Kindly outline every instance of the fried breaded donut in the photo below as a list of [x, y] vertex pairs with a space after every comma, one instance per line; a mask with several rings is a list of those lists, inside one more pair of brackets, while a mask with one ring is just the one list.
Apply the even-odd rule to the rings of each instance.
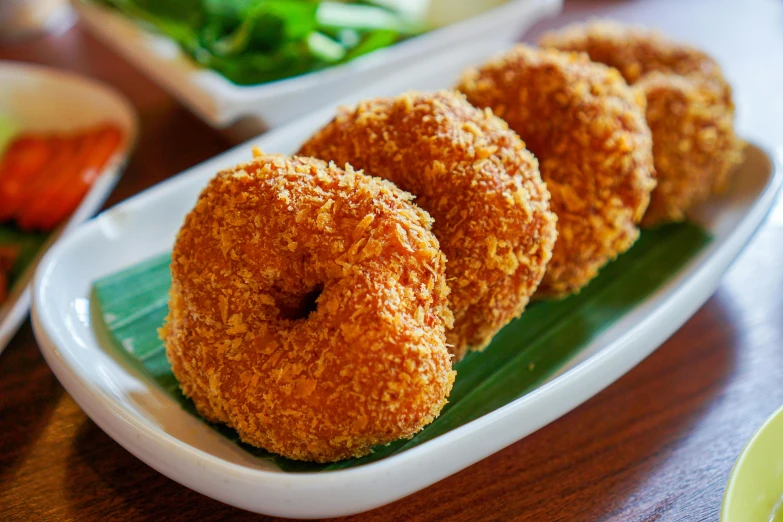
[[655, 185], [650, 132], [644, 119], [644, 97], [629, 87], [617, 71], [604, 65], [592, 63], [586, 55], [538, 49], [520, 45], [506, 54], [464, 74], [459, 88], [475, 106], [490, 108], [516, 131], [539, 160], [542, 176], [551, 194], [551, 205], [558, 218], [558, 239], [537, 297], [561, 297], [577, 291], [595, 277], [601, 267], [631, 246], [639, 236], [638, 224], [648, 205], [650, 194]]
[[179, 232], [173, 252], [169, 316], [161, 332], [172, 367], [182, 389], [206, 419], [234, 427], [243, 441], [293, 459], [326, 462], [367, 454], [373, 446], [413, 435], [438, 415], [450, 391], [455, 376], [445, 342], [445, 330], [453, 320], [447, 305], [444, 257], [430, 228], [432, 219], [391, 183], [309, 158], [259, 156], [254, 161], [219, 173], [207, 186]]
[[713, 79], [727, 87], [718, 63], [707, 54], [692, 47], [674, 42], [661, 33], [640, 27], [629, 26], [608, 20], [595, 20], [586, 24], [582, 23], [573, 24], [557, 30], [545, 33], [539, 40], [539, 46], [574, 52], [586, 52], [593, 61], [605, 64], [618, 69], [629, 84], [635, 83], [645, 75], [655, 71], [686, 76], [695, 75]]
[[656, 32], [637, 27], [626, 26], [610, 21], [597, 21], [587, 24], [577, 24], [543, 35], [540, 45], [562, 50], [587, 52], [592, 60], [617, 68], [629, 83], [641, 88], [648, 99], [647, 119], [653, 135], [654, 156], [658, 185], [652, 196], [650, 207], [642, 222], [646, 226], [685, 219], [685, 212], [694, 205], [703, 201], [713, 192], [725, 191], [730, 172], [743, 161], [745, 143], [736, 137], [733, 127], [734, 109], [730, 89], [716, 61], [700, 50], [675, 42]]
[[661, 223], [682, 221], [686, 219], [686, 211], [696, 204], [706, 200], [711, 193], [724, 191], [728, 184], [729, 173], [743, 161], [743, 143], [733, 134], [733, 114], [721, 103], [722, 93], [708, 80], [696, 77], [686, 77], [655, 72], [643, 77], [636, 85], [643, 90], [647, 99], [646, 117], [653, 136], [653, 153], [658, 179], [658, 183], [642, 222], [643, 226], [654, 226]]
[[469, 348], [480, 349], [487, 345], [495, 333], [513, 318], [520, 315], [540, 282], [556, 236], [555, 217], [549, 210], [549, 195], [540, 177], [536, 160], [515, 133], [503, 122], [488, 112], [477, 110], [457, 93], [443, 91], [435, 93], [408, 93], [395, 98], [363, 101], [354, 109], [343, 108], [335, 119], [303, 145], [301, 153], [364, 169], [367, 173], [387, 179], [416, 196], [416, 202], [434, 217], [433, 230], [447, 258], [447, 274], [451, 290], [449, 305], [455, 317], [454, 328], [447, 333], [449, 348], [459, 360]]

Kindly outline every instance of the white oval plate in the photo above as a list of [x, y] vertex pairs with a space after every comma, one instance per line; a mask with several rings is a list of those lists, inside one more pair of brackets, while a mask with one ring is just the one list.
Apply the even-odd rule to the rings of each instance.
[[114, 10], [82, 0], [73, 0], [88, 28], [109, 45], [138, 67], [216, 129], [227, 127], [240, 118], [245, 118], [240, 128], [234, 129], [233, 135], [248, 137], [290, 121], [310, 111], [340, 99], [361, 88], [386, 76], [399, 74], [399, 69], [420, 60], [432, 57], [434, 53], [457, 54], [471, 48], [478, 39], [502, 40], [509, 44], [517, 39], [521, 33], [543, 18], [554, 15], [560, 11], [563, 0], [511, 0], [478, 16], [415, 37], [341, 65], [292, 78], [256, 85], [245, 86], [234, 84], [217, 72], [199, 67], [179, 50], [176, 44], [167, 38], [145, 30], [137, 23]]
[[[766, 152], [752, 145], [730, 195], [712, 201], [692, 216], [714, 236], [713, 241], [683, 268], [677, 276], [591, 343], [571, 361], [565, 370], [535, 391], [474, 421], [400, 454], [361, 467], [322, 473], [285, 473], [269, 462], [255, 458], [185, 411], [151, 380], [125, 362], [107, 339], [97, 338], [90, 322], [90, 289], [94, 280], [171, 249], [175, 235], [205, 183], [220, 169], [251, 158], [250, 145], [258, 145], [268, 152], [293, 153], [306, 138], [334, 115], [335, 107], [329, 107], [216, 157], [109, 210], [78, 229], [49, 251], [36, 275], [33, 315], [35, 332], [45, 358], [62, 384], [90, 417], [115, 440], [147, 464], [184, 485], [223, 502], [255, 512], [288, 517], [329, 517], [353, 514], [381, 506], [419, 490], [474, 463], [537, 430], [592, 397], [642, 360], [683, 324], [714, 291], [722, 275], [764, 219], [782, 182]], [[431, 89], [451, 86], [465, 65], [482, 61], [497, 49], [475, 44], [470, 53], [421, 63], [353, 98], [395, 94], [410, 88]]]
[[0, 354], [26, 317], [30, 304], [29, 284], [35, 270], [36, 262], [50, 245], [65, 233], [90, 217], [98, 211], [118, 180], [136, 137], [138, 127], [135, 111], [129, 102], [115, 90], [101, 83], [73, 74], [45, 67], [5, 61], [0, 61], [0, 113], [10, 118], [17, 124], [19, 132], [30, 131], [70, 131], [105, 122], [114, 123], [122, 129], [125, 138], [77, 209], [64, 224], [55, 230], [39, 254], [13, 286], [6, 301], [0, 304]]

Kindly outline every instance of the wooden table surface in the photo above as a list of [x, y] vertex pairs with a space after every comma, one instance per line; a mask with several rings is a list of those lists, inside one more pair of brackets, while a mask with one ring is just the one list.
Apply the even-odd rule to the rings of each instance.
[[[639, 366], [585, 404], [540, 431], [473, 466], [405, 499], [354, 518], [365, 520], [479, 520], [483, 519], [554, 520], [716, 520], [730, 468], [750, 435], [783, 401], [783, 205], [778, 204], [759, 233], [727, 274], [717, 292], [685, 326]], [[123, 520], [261, 518], [217, 502], [189, 490], [147, 467], [104, 434], [79, 408], [60, 385], [43, 360], [27, 322], [0, 357], [0, 518], [7, 520]], [[65, 33], [0, 48], [0, 58], [43, 63], [76, 71], [111, 83], [130, 98], [141, 116], [141, 134], [137, 149], [108, 206], [226, 149], [230, 144], [78, 25]], [[763, 74], [771, 74], [751, 52], [739, 46], [743, 59], [724, 65], [730, 78], [739, 81], [740, 119], [749, 134], [764, 132], [767, 147], [783, 144], [780, 84], [766, 85]], [[618, 2], [570, 3], [566, 18], [596, 11], [596, 5], [616, 10]], [[778, 0], [750, 2], [771, 11], [783, 37], [783, 11]], [[770, 44], [781, 68], [780, 37], [775, 42], [748, 34], [742, 41]], [[743, 89], [750, 81], [763, 83], [755, 93]], [[642, 11], [623, 11], [619, 16], [632, 19]], [[676, 7], [664, 0], [661, 9]], [[709, 23], [702, 18], [692, 24]]]

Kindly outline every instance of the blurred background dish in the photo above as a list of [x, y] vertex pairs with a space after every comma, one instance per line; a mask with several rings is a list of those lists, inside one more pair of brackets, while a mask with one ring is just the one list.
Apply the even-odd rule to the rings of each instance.
[[[425, 58], [466, 51], [479, 40], [489, 40], [511, 44], [527, 29], [541, 19], [559, 13], [563, 0], [488, 0], [480, 2], [434, 2], [422, 12], [420, 0], [377, 0], [380, 4], [397, 6], [398, 13], [407, 13], [408, 19], [417, 19], [424, 24], [455, 22], [412, 37], [416, 31], [408, 29], [398, 31], [402, 41], [346, 62], [336, 61], [336, 65], [293, 77], [251, 85], [239, 85], [215, 70], [201, 66], [189, 56], [204, 56], [203, 63], [216, 65], [225, 72], [234, 66], [215, 59], [215, 44], [204, 50], [204, 25], [194, 38], [181, 36], [182, 23], [170, 25], [167, 18], [158, 16], [151, 20], [147, 11], [134, 10], [132, 18], [114, 8], [87, 1], [74, 1], [86, 26], [107, 44], [133, 63], [213, 127], [225, 130], [232, 140], [243, 140], [347, 95], [369, 83], [395, 73], [401, 67]], [[180, 35], [177, 41], [161, 33]], [[241, 38], [241, 31], [235, 31], [230, 37]], [[199, 45], [186, 43], [195, 38]], [[139, 19], [148, 19], [147, 24], [140, 24]], [[327, 7], [334, 2], [323, 2]]]
[[[118, 179], [136, 137], [137, 127], [135, 111], [127, 100], [114, 90], [94, 80], [44, 67], [0, 61], [0, 208], [0, 232], [0, 281], [3, 285], [0, 306], [0, 353], [26, 316], [30, 305], [29, 282], [38, 259], [59, 236], [77, 224], [89, 218], [98, 210]], [[25, 143], [33, 145], [22, 151], [25, 167], [34, 161], [41, 172], [26, 172], [24, 180], [10, 179], [19, 175], [19, 163], [9, 166], [7, 155], [20, 144], [25, 148]], [[20, 205], [19, 212], [10, 212], [10, 190], [6, 190], [12, 181], [24, 190], [37, 189]]]
[[781, 407], [758, 428], [741, 453], [731, 473], [724, 497], [721, 513], [721, 522], [783, 522], [783, 407]]

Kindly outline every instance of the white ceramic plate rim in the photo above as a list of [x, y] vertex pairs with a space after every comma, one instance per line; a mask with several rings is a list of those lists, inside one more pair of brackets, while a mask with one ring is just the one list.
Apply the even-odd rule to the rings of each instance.
[[[720, 277], [763, 220], [781, 185], [779, 164], [766, 187], [748, 212], [725, 241], [709, 245], [672, 281], [653, 297], [626, 317], [637, 325], [611, 345], [560, 376], [521, 398], [470, 423], [398, 455], [360, 467], [324, 473], [285, 473], [251, 469], [229, 463], [187, 445], [169, 435], [142, 425], [117, 402], [80, 378], [59, 353], [58, 345], [69, 342], [67, 336], [52, 323], [52, 318], [36, 304], [45, 297], [48, 275], [57, 259], [70, 243], [92, 233], [98, 226], [96, 220], [84, 225], [48, 253], [37, 273], [34, 312], [34, 326], [45, 357], [57, 376], [86, 412], [112, 437], [155, 469], [202, 493], [246, 509], [259, 510], [257, 499], [234, 498], [229, 494], [217, 493], [192, 473], [196, 470], [209, 470], [225, 480], [236, 481], [279, 492], [293, 489], [303, 496], [316, 493], [327, 494], [335, 487], [364, 489], [380, 476], [419, 469], [438, 463], [438, 469], [422, 480], [413, 475], [398, 490], [355, 506], [309, 509], [305, 506], [293, 506], [289, 509], [264, 508], [266, 513], [285, 516], [334, 516], [362, 511], [402, 497], [480, 460], [545, 425], [607, 386], [649, 354], [684, 322], [712, 293]], [[664, 302], [690, 295], [698, 292], [698, 298], [688, 300], [688, 311], [669, 318], [668, 307], [659, 306]], [[533, 429], [515, 426], [514, 417], [525, 410], [535, 410], [537, 417], [528, 425], [536, 425]], [[495, 435], [491, 443], [477, 451], [475, 447], [476, 435], [491, 428]], [[188, 179], [179, 177], [160, 185], [156, 190], [173, 190]], [[622, 357], [627, 347], [642, 342], [647, 348], [627, 354], [630, 358]], [[180, 468], [174, 469], [161, 465], [168, 457], [183, 464]], [[577, 396], [568, 392], [576, 381], [584, 391]], [[665, 327], [651, 331], [647, 325], [663, 323]], [[720, 269], [703, 270], [706, 265], [716, 263]], [[473, 451], [458, 451], [467, 445], [474, 445]], [[122, 205], [132, 205], [142, 193]], [[533, 403], [539, 403], [537, 409], [529, 408]]]
[[[474, 463], [531, 433], [569, 411], [613, 382], [648, 355], [685, 322], [713, 292], [721, 276], [764, 219], [781, 185], [780, 165], [767, 154], [772, 162], [772, 175], [763, 191], [724, 241], [710, 244], [669, 283], [622, 320], [635, 324], [609, 346], [530, 393], [478, 419], [403, 453], [360, 467], [321, 473], [289, 473], [252, 469], [227, 462], [188, 445], [169, 435], [140, 423], [114, 399], [83, 380], [63, 359], [58, 347], [70, 341], [41, 303], [45, 298], [50, 273], [59, 256], [82, 237], [91, 235], [98, 227], [97, 219], [85, 224], [48, 252], [36, 275], [34, 313], [35, 332], [47, 361], [68, 391], [91, 418], [114, 439], [153, 468], [197, 491], [236, 506], [273, 515], [309, 517], [336, 516], [361, 512], [403, 497]], [[352, 506], [325, 505], [335, 489], [354, 490], [361, 496], [378, 484], [378, 478], [393, 475], [408, 475], [404, 483], [366, 499], [356, 500]], [[243, 485], [287, 498], [287, 502], [313, 495], [314, 508], [307, 505], [280, 506], [286, 502], [267, 499], [263, 504], [257, 499], [232, 494], [231, 487], [215, 491], [214, 485], [219, 482]], [[177, 186], [187, 182], [187, 178], [180, 176], [152, 189], [164, 192], [177, 190]], [[526, 409], [536, 417], [521, 427], [514, 419]], [[672, 306], [660, 306], [684, 299], [687, 308], [672, 315]], [[120, 205], [131, 208], [149, 194], [143, 193]], [[194, 473], [213, 473], [213, 480], [206, 482]], [[570, 389], [578, 382], [582, 393], [574, 394]], [[493, 437], [478, 437], [489, 428]], [[166, 466], [166, 460], [179, 462], [177, 467]], [[627, 350], [642, 343], [646, 349]], [[600, 336], [591, 344], [602, 345]], [[429, 468], [429, 473], [416, 473]], [[706, 270], [707, 264], [717, 268]]]
[[[287, 473], [249, 468], [223, 460], [146, 424], [73, 368], [59, 348], [72, 345], [74, 339], [58, 319], [60, 311], [46, 308], [46, 294], [58, 259], [66, 256], [72, 246], [112, 228], [114, 219], [140, 211], [150, 202], [161, 205], [197, 184], [206, 183], [205, 172], [213, 173], [240, 157], [247, 160], [251, 143], [273, 151], [290, 136], [304, 137], [335, 114], [332, 105], [237, 147], [129, 199], [88, 222], [55, 246], [47, 255], [36, 273], [33, 313], [33, 324], [43, 355], [59, 379], [81, 407], [106, 432], [135, 455], [165, 475], [201, 493], [242, 508], [279, 516], [316, 517], [347, 515], [371, 509], [410, 494], [472, 464], [535, 431], [590, 398], [646, 357], [694, 313], [714, 291], [719, 279], [765, 217], [780, 186], [780, 171], [770, 153], [753, 149], [765, 156], [769, 177], [753, 203], [742, 204], [743, 213], [724, 234], [692, 259], [674, 279], [593, 341], [566, 371], [527, 395], [476, 420], [403, 453], [360, 467], [322, 473]], [[474, 44], [466, 55], [443, 62], [440, 57], [410, 67], [394, 81], [379, 82], [345, 101], [393, 93], [409, 87], [430, 88], [429, 76], [441, 85], [447, 75], [464, 69], [464, 62], [478, 63], [497, 51], [498, 43]], [[411, 85], [413, 78], [428, 85]], [[151, 248], [145, 254], [152, 256], [158, 253]]]
[[30, 286], [37, 265], [45, 253], [57, 240], [93, 215], [99, 210], [119, 179], [130, 154], [135, 145], [138, 131], [138, 118], [132, 104], [115, 89], [101, 82], [76, 74], [44, 66], [8, 61], [0, 61], [0, 69], [16, 71], [24, 75], [44, 75], [60, 81], [75, 82], [81, 83], [92, 89], [101, 91], [115, 102], [123, 111], [123, 117], [130, 125], [123, 125], [123, 130], [126, 134], [122, 147], [113, 155], [77, 208], [65, 223], [53, 232], [37, 256], [25, 270], [21, 277], [14, 285], [8, 300], [0, 305], [0, 355], [24, 321], [30, 308], [31, 300]]

